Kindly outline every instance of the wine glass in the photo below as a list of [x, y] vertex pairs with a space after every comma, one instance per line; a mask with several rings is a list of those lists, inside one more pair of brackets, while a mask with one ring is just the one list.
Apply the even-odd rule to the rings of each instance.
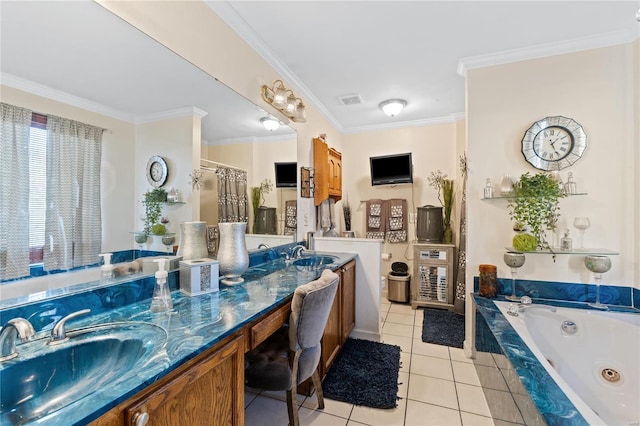
[[136, 243], [138, 243], [139, 250], [142, 250], [143, 248], [143, 244], [147, 242], [148, 237], [147, 234], [135, 234], [134, 238]]
[[506, 299], [512, 301], [518, 301], [521, 299], [516, 296], [515, 277], [518, 268], [524, 265], [526, 259], [524, 253], [512, 252], [506, 252], [504, 255], [504, 261], [511, 269], [511, 280], [512, 294], [508, 296], [505, 296]]
[[589, 306], [599, 309], [608, 309], [606, 305], [600, 302], [600, 285], [602, 277], [602, 274], [609, 271], [611, 267], [611, 262], [608, 256], [596, 255], [585, 256], [585, 265], [589, 271], [594, 272], [594, 278], [596, 285], [596, 303], [588, 303]]
[[574, 227], [578, 229], [580, 233], [580, 248], [583, 249], [584, 247], [584, 234], [585, 230], [589, 228], [591, 224], [590, 225], [590, 221], [588, 217], [576, 217], [574, 220]]

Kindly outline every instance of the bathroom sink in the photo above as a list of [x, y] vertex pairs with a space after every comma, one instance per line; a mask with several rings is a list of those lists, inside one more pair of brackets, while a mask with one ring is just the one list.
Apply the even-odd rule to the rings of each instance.
[[117, 385], [132, 375], [151, 358], [165, 343], [167, 339], [166, 331], [161, 327], [148, 323], [113, 323], [66, 332], [70, 340], [59, 345], [49, 346], [46, 338], [18, 346], [19, 357], [0, 365], [0, 388], [4, 390], [0, 394], [0, 424], [23, 424], [47, 415], [63, 407], [79, 400], [98, 390]]
[[339, 258], [335, 256], [325, 255], [311, 255], [294, 260], [293, 264], [297, 266], [319, 266], [331, 264], [335, 262]]

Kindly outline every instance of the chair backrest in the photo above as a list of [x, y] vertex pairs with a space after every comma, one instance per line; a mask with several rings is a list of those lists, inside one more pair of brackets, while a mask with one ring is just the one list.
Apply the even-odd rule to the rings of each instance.
[[289, 324], [289, 333], [290, 349], [294, 351], [299, 348], [306, 349], [318, 346], [322, 337], [336, 293], [338, 285], [339, 276], [329, 269], [325, 269], [319, 279], [299, 287], [295, 290], [291, 306], [291, 314]]

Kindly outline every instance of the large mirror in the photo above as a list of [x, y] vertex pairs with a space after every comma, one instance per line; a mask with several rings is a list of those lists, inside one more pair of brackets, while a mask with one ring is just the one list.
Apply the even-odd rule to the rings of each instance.
[[[215, 168], [218, 163], [247, 170], [249, 190], [267, 178], [275, 182], [274, 163], [296, 161], [296, 132], [282, 122], [278, 130], [267, 130], [260, 121], [269, 114], [198, 68], [94, 2], [4, 1], [0, 3], [0, 61], [2, 102], [27, 108], [46, 115], [55, 115], [106, 128], [103, 138], [101, 181], [103, 252], [135, 248], [131, 232], [141, 229], [141, 197], [150, 188], [144, 169], [151, 155], [163, 155], [169, 166], [169, 177], [164, 187], [180, 189], [184, 204], [166, 207], [164, 213], [170, 220], [170, 231], [177, 232], [179, 221], [202, 218], [212, 225], [217, 221], [217, 199], [206, 199], [210, 194], [192, 189], [190, 177], [193, 166], [192, 153], [197, 152]], [[296, 189], [275, 189], [265, 196], [264, 204], [277, 209], [278, 225], [276, 233], [282, 233], [285, 202], [296, 199]], [[205, 180], [215, 181], [215, 176], [205, 173]]]

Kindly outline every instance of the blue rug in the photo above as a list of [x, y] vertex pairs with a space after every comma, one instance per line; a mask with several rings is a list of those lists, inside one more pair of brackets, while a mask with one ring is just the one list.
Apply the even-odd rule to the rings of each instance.
[[376, 408], [396, 408], [398, 398], [398, 382], [400, 363], [400, 347], [366, 340], [349, 338], [329, 370], [323, 381], [322, 386], [325, 397], [336, 400], [358, 405]]
[[450, 311], [431, 308], [424, 308], [424, 315], [422, 333], [422, 342], [461, 348], [463, 347], [465, 321], [464, 316]]

